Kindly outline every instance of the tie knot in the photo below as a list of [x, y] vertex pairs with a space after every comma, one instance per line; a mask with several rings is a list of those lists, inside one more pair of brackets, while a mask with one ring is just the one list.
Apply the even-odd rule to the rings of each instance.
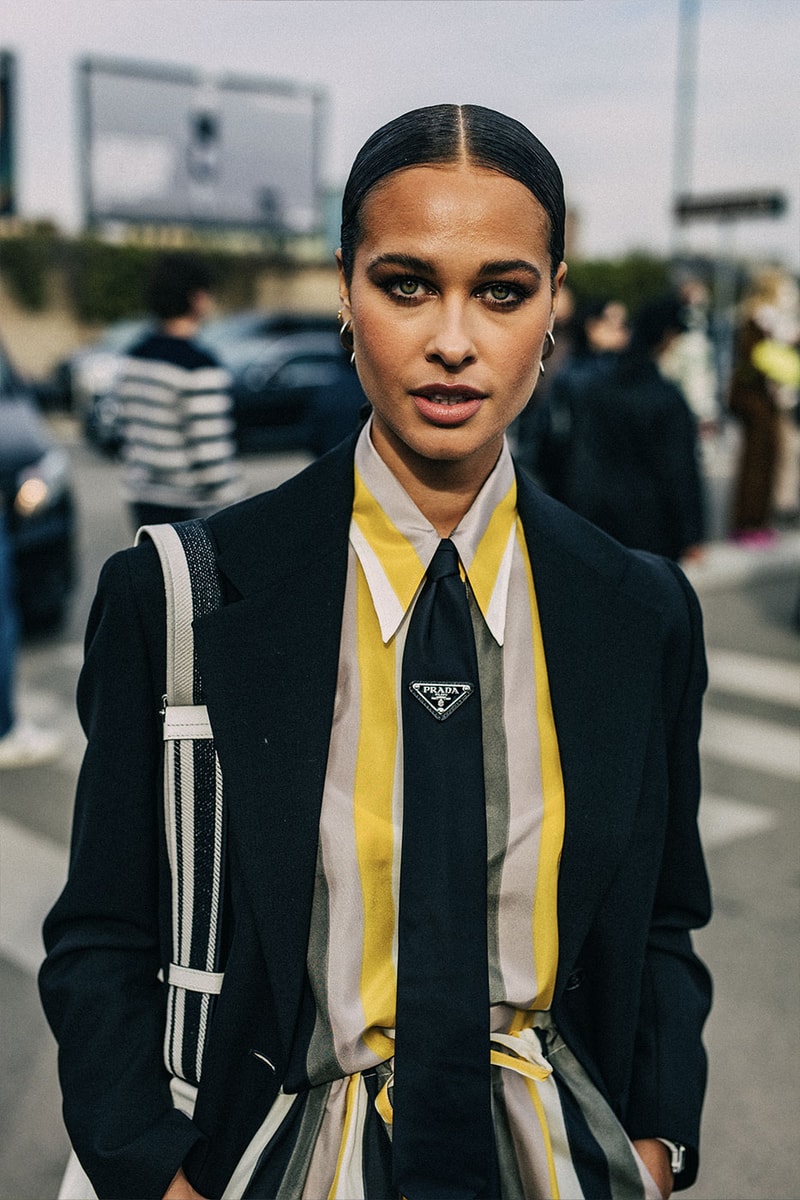
[[427, 577], [434, 581], [450, 576], [458, 575], [459, 556], [455, 546], [450, 539], [442, 539], [427, 570]]

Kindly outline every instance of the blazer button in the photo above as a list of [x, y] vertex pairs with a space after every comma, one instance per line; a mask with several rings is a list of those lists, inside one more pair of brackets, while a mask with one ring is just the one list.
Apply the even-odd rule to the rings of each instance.
[[585, 980], [586, 974], [584, 968], [576, 968], [567, 979], [565, 986], [565, 991], [571, 991], [576, 990], [581, 987]]

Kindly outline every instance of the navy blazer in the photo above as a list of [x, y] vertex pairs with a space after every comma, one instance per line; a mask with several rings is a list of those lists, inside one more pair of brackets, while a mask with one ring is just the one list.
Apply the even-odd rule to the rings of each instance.
[[[278, 1092], [296, 1033], [307, 1021], [306, 959], [321, 803], [335, 696], [353, 488], [353, 438], [274, 491], [246, 501], [210, 518], [225, 598], [223, 608], [195, 622], [196, 644], [226, 789], [228, 883], [226, 980], [213, 1018], [193, 1121], [173, 1109], [161, 1055], [166, 991], [158, 976], [171, 957], [170, 900], [161, 806], [161, 704], [165, 675], [164, 589], [156, 552], [150, 542], [116, 555], [105, 565], [89, 622], [77, 704], [89, 740], [77, 790], [69, 879], [44, 928], [48, 954], [39, 977], [43, 1004], [58, 1041], [66, 1126], [84, 1167], [102, 1197], [161, 1197], [181, 1162], [200, 1193], [217, 1197]], [[566, 795], [566, 826], [558, 889], [559, 965], [552, 1013], [561, 1032], [613, 1106], [631, 1137], [664, 1136], [688, 1145], [688, 1163], [678, 1186], [689, 1186], [696, 1175], [699, 1119], [707, 1069], [700, 1034], [710, 1003], [710, 979], [691, 949], [690, 931], [708, 920], [711, 900], [696, 823], [700, 786], [697, 742], [706, 676], [699, 605], [679, 569], [665, 560], [627, 550], [519, 477], [518, 501], [535, 581]]]

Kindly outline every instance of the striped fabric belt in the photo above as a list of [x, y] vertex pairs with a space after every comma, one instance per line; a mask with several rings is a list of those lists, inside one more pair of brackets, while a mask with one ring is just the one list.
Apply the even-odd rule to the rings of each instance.
[[[540, 1042], [534, 1028], [526, 1028], [512, 1034], [491, 1033], [491, 1041], [490, 1060], [493, 1065], [515, 1072], [532, 1080], [544, 1080], [552, 1074], [553, 1069], [542, 1051]], [[378, 1094], [376, 1101], [376, 1107], [380, 1115], [387, 1125], [392, 1125], [392, 1115], [391, 1094], [394, 1082], [394, 1075], [392, 1071]], [[393, 1041], [395, 1033], [394, 1029], [384, 1029], [380, 1031]]]

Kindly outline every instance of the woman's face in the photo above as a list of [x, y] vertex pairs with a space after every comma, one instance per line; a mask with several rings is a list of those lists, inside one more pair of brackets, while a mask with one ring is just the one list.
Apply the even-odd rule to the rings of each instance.
[[556, 301], [567, 267], [561, 263], [551, 291], [548, 220], [543, 208], [525, 186], [498, 172], [462, 164], [408, 168], [389, 175], [366, 197], [361, 214], [362, 239], [357, 249], [349, 287], [340, 266], [340, 293], [344, 316], [352, 318], [357, 373], [374, 410], [373, 439], [376, 449], [401, 478], [407, 473], [429, 476], [445, 464], [463, 464], [460, 475], [481, 485], [498, 458], [505, 429], [524, 408], [535, 388], [546, 330], [552, 326]]

